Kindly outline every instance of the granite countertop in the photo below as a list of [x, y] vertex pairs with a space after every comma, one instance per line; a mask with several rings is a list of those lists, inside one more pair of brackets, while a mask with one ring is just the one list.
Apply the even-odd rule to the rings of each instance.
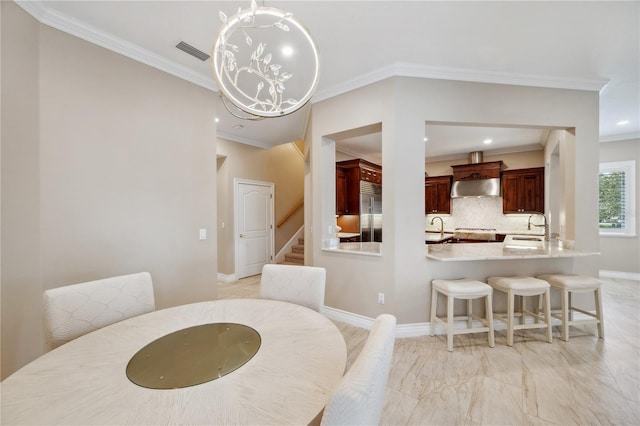
[[539, 247], [510, 247], [502, 243], [439, 244], [427, 246], [427, 258], [439, 261], [462, 261], [495, 260], [532, 259], [547, 258], [557, 258], [600, 255], [598, 252], [584, 252], [572, 249], [563, 248], [556, 243], [545, 242]]
[[338, 232], [337, 235], [338, 238], [348, 238], [355, 237], [361, 235], [358, 233], [352, 233], [342, 232]]
[[345, 253], [357, 254], [375, 256], [381, 256], [382, 252], [382, 243], [378, 242], [345, 242], [343, 243], [339, 243], [337, 248], [322, 248], [322, 251], [338, 252]]
[[425, 233], [425, 242], [434, 243], [439, 243], [452, 239], [454, 235], [453, 233], [444, 233], [442, 234], [439, 232], [434, 233], [427, 231]]

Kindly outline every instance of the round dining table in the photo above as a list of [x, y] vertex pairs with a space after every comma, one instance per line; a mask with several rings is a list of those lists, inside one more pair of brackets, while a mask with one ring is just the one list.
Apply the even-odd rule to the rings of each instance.
[[[340, 332], [332, 322], [320, 313], [299, 305], [279, 301], [258, 299], [226, 299], [191, 304], [162, 309], [113, 324], [78, 338], [40, 357], [5, 379], [0, 389], [2, 399], [1, 424], [55, 424], [112, 425], [201, 424], [214, 425], [237, 424], [308, 424], [320, 413], [343, 375], [346, 363], [346, 345]], [[211, 323], [232, 323], [245, 325], [257, 331], [261, 340], [257, 353], [243, 365], [226, 375], [201, 384], [174, 389], [152, 389], [134, 384], [127, 376], [126, 368], [131, 358], [146, 345], [168, 334], [191, 327]]]

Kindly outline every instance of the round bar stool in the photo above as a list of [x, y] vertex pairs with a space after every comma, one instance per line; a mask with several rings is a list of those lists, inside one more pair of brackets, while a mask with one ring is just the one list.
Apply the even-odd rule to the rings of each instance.
[[[598, 337], [604, 339], [604, 327], [602, 313], [601, 282], [597, 279], [589, 276], [566, 274], [546, 274], [536, 277], [548, 282], [552, 287], [561, 291], [561, 308], [560, 315], [552, 312], [551, 316], [562, 321], [562, 328], [561, 337], [563, 341], [569, 341], [569, 326], [578, 324], [591, 323], [597, 324]], [[572, 293], [588, 293], [592, 291], [594, 295], [595, 313], [572, 306]], [[574, 310], [590, 317], [574, 320], [573, 315]]]
[[[433, 336], [435, 331], [435, 323], [438, 322], [445, 326], [447, 333], [447, 347], [449, 352], [453, 351], [453, 336], [459, 334], [487, 332], [490, 347], [495, 347], [493, 323], [492, 296], [493, 289], [488, 285], [482, 282], [468, 279], [450, 280], [441, 280], [437, 279], [432, 281], [431, 306], [430, 335]], [[447, 298], [447, 317], [446, 322], [441, 318], [437, 317], [437, 305], [438, 293], [444, 294]], [[485, 318], [480, 317], [472, 313], [472, 299], [485, 297]], [[467, 316], [454, 317], [454, 299], [463, 299], [467, 300]], [[454, 330], [454, 320], [460, 320], [462, 319], [467, 321], [466, 329]], [[473, 327], [472, 320], [476, 319], [482, 323], [485, 327]]]
[[[550, 287], [549, 283], [543, 280], [531, 277], [515, 276], [517, 277], [489, 277], [487, 280], [490, 286], [507, 294], [507, 309], [506, 318], [495, 317], [507, 323], [507, 346], [513, 346], [513, 334], [514, 330], [541, 328], [547, 328], [546, 336], [548, 342], [552, 343], [552, 330], [550, 313]], [[527, 311], [524, 306], [524, 302], [523, 297], [538, 296], [536, 303], [536, 312]], [[544, 297], [543, 304], [543, 312], [544, 316], [540, 316], [539, 309], [539, 305], [540, 297]], [[518, 296], [519, 308], [518, 313], [515, 312], [514, 304], [516, 295]], [[526, 315], [533, 317], [535, 321], [531, 324], [526, 324]], [[519, 316], [519, 324], [514, 325], [514, 316]]]

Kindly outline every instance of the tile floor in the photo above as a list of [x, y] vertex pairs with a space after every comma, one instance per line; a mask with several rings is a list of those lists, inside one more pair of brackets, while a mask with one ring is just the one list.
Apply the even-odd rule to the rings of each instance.
[[[607, 278], [603, 283], [603, 296], [606, 340], [598, 340], [595, 325], [570, 328], [570, 342], [561, 342], [559, 327], [554, 327], [554, 343], [545, 343], [543, 335], [533, 330], [516, 333], [514, 347], [507, 347], [505, 331], [496, 331], [496, 348], [488, 348], [485, 334], [456, 336], [454, 352], [446, 351], [446, 336], [400, 338], [396, 340], [381, 424], [394, 425], [593, 425], [601, 424], [640, 425], [640, 282]], [[231, 283], [218, 283], [218, 298], [258, 297], [259, 275]], [[342, 323], [335, 323], [344, 335], [348, 351], [347, 369], [357, 356], [368, 335], [368, 331]]]

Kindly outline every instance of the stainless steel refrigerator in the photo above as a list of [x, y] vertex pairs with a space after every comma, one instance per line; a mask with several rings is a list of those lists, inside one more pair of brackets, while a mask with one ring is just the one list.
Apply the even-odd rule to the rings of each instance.
[[360, 181], [360, 233], [362, 242], [382, 242], [382, 189], [381, 185], [365, 181]]

